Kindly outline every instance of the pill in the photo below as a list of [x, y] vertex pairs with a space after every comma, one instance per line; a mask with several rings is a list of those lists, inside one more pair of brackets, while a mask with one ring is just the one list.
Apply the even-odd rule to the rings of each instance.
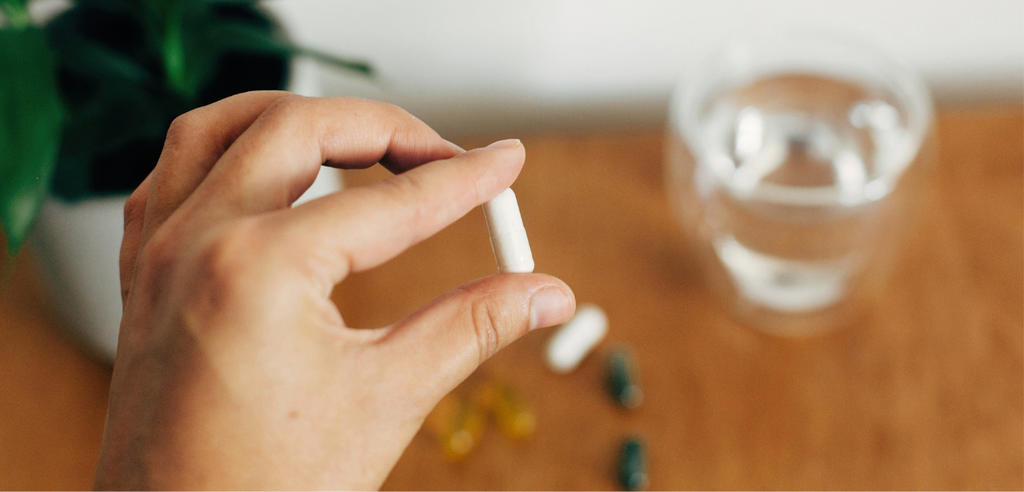
[[462, 460], [476, 447], [482, 436], [486, 416], [472, 402], [453, 393], [442, 399], [428, 416], [426, 423], [439, 443], [446, 458], [453, 462]]
[[506, 384], [498, 385], [493, 405], [493, 414], [498, 427], [507, 438], [518, 440], [525, 440], [532, 436], [536, 426], [536, 416], [520, 392], [513, 386]]
[[586, 304], [579, 307], [571, 320], [560, 327], [551, 338], [547, 346], [547, 363], [552, 370], [558, 373], [568, 373], [575, 369], [590, 351], [605, 337], [608, 327], [607, 317], [602, 309], [592, 304]]
[[488, 415], [492, 413], [498, 396], [499, 384], [489, 379], [474, 386], [471, 396], [471, 402], [478, 410], [484, 414]]
[[473, 403], [481, 413], [492, 416], [498, 427], [506, 437], [516, 440], [524, 440], [532, 436], [536, 425], [536, 417], [533, 411], [519, 390], [511, 384], [497, 382], [490, 380], [474, 388], [472, 399]]
[[525, 228], [523, 224], [517, 200], [513, 191], [508, 188], [484, 204], [483, 208], [492, 247], [500, 273], [529, 273], [533, 271], [535, 266]]
[[645, 446], [642, 440], [636, 436], [631, 436], [623, 442], [620, 454], [619, 463], [619, 480], [622, 487], [628, 491], [644, 490], [649, 486], [649, 480], [647, 470]]
[[626, 408], [636, 408], [643, 400], [643, 392], [638, 383], [635, 366], [631, 353], [628, 349], [620, 348], [612, 351], [608, 358], [608, 388], [613, 398], [621, 405]]

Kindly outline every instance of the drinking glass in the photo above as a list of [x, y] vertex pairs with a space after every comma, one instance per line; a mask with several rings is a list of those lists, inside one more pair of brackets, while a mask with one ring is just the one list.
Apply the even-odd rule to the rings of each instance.
[[806, 334], [850, 323], [878, 290], [895, 259], [921, 196], [922, 174], [931, 155], [933, 109], [929, 93], [919, 77], [903, 65], [858, 42], [823, 34], [791, 33], [734, 40], [697, 65], [676, 90], [671, 104], [666, 153], [666, 174], [669, 195], [710, 288], [731, 313], [747, 324], [777, 334]]

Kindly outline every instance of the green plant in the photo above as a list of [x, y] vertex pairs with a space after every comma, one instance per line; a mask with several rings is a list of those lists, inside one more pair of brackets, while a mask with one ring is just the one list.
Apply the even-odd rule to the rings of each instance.
[[230, 95], [249, 90], [283, 88], [292, 55], [308, 55], [334, 66], [368, 75], [372, 69], [366, 64], [296, 47], [285, 38], [278, 25], [251, 0], [80, 0], [42, 27], [33, 26], [27, 10], [28, 0], [0, 0], [0, 9], [6, 22], [0, 25], [0, 220], [11, 257], [19, 251], [48, 192], [72, 200], [95, 194], [123, 192], [133, 189], [153, 169], [169, 124], [179, 114]]

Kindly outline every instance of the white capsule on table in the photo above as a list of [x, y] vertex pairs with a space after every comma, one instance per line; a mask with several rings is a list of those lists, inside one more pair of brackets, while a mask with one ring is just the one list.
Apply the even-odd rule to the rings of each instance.
[[516, 197], [513, 191], [509, 188], [487, 202], [483, 206], [491, 243], [500, 273], [531, 273], [534, 269], [534, 261]]
[[547, 363], [552, 370], [558, 373], [568, 373], [575, 369], [590, 351], [605, 337], [608, 327], [607, 317], [603, 310], [594, 304], [586, 304], [579, 307], [572, 319], [563, 325], [551, 338], [547, 347]]

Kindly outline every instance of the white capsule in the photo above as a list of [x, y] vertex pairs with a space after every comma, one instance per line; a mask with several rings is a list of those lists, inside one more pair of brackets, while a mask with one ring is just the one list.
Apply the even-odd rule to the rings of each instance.
[[547, 363], [552, 370], [558, 373], [568, 373], [575, 369], [590, 351], [605, 337], [608, 327], [607, 317], [603, 310], [594, 304], [586, 304], [579, 307], [571, 320], [563, 325], [550, 339], [547, 348]]
[[534, 261], [515, 195], [513, 191], [509, 188], [484, 204], [483, 208], [489, 232], [491, 245], [497, 262], [498, 268], [501, 273], [531, 273], [534, 269]]

